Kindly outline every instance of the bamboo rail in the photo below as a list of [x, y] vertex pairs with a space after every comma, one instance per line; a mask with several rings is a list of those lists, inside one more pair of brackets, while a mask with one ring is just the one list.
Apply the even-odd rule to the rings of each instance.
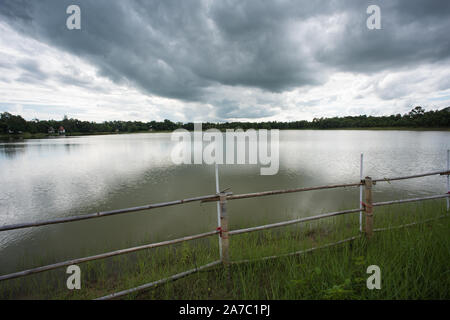
[[[363, 183], [359, 182], [358, 183], [340, 184], [333, 185], [329, 185], [313, 187], [299, 188], [283, 190], [277, 190], [260, 192], [243, 194], [237, 195], [232, 195], [227, 197], [227, 200], [235, 200], [242, 199], [259, 197], [266, 196], [283, 194], [294, 193], [319, 190], [339, 188], [346, 187], [356, 187], [361, 185]], [[202, 202], [207, 202], [211, 200], [205, 200]]]
[[377, 202], [372, 204], [372, 206], [376, 207], [377, 206], [383, 206], [388, 205], [405, 203], [421, 201], [438, 199], [442, 198], [446, 198], [450, 197], [450, 194], [445, 194], [441, 195], [430, 196], [419, 198], [414, 198], [398, 200], [394, 200], [382, 202]]
[[435, 175], [450, 175], [450, 171], [448, 170], [444, 171], [437, 171], [428, 173], [420, 174], [413, 175], [400, 177], [389, 178], [375, 179], [371, 181], [375, 182], [385, 182], [401, 180], [416, 178]]
[[35, 268], [0, 276], [0, 281], [7, 280], [42, 272], [47, 271], [58, 268], [71, 265], [110, 257], [125, 254], [142, 250], [147, 249], [170, 245], [182, 242], [187, 241], [208, 237], [219, 233], [219, 230], [209, 232], [200, 234], [181, 238], [173, 240], [169, 240], [161, 242], [123, 249], [109, 252], [92, 256], [70, 260], [53, 264]]
[[183, 272], [170, 276], [170, 277], [151, 282], [137, 287], [115, 293], [95, 299], [93, 300], [107, 300], [112, 299], [126, 295], [135, 292], [144, 290], [170, 281], [174, 281], [192, 274], [217, 265], [223, 261], [218, 260], [196, 268]]
[[55, 224], [64, 223], [103, 217], [126, 213], [148, 210], [165, 207], [189, 203], [191, 202], [200, 201], [207, 199], [218, 199], [218, 195], [209, 195], [205, 196], [202, 196], [167, 202], [146, 205], [135, 207], [113, 210], [94, 213], [78, 216], [67, 217], [29, 223], [25, 223], [10, 225], [0, 226], [0, 232], [18, 229], [34, 227]]
[[274, 228], [279, 227], [310, 221], [316, 220], [329, 217], [345, 214], [352, 213], [360, 211], [359, 207], [358, 209], [352, 209], [334, 212], [313, 216], [302, 218], [287, 221], [276, 223], [260, 226], [247, 228], [243, 229], [233, 230], [228, 233], [230, 235], [234, 235], [251, 232]]
[[[251, 232], [274, 228], [287, 226], [293, 224], [301, 223], [320, 219], [329, 217], [351, 213], [359, 212], [361, 210], [358, 208], [356, 209], [351, 209], [333, 212], [302, 218], [270, 224], [261, 226], [251, 227], [243, 229], [233, 230], [228, 232], [229, 235], [234, 235]], [[449, 193], [444, 195], [431, 196], [425, 197], [400, 200], [396, 200], [390, 201], [373, 203], [372, 206], [381, 206], [418, 201], [431, 200], [450, 197]]]
[[330, 247], [338, 245], [344, 243], [349, 242], [361, 237], [362, 236], [358, 235], [346, 239], [340, 240], [336, 242], [330, 243], [320, 246], [294, 252], [280, 255], [267, 256], [265, 257], [254, 259], [245, 259], [236, 261], [232, 261], [231, 264], [251, 263], [254, 262], [267, 260], [290, 256], [298, 255], [308, 253], [316, 250]]
[[[228, 196], [226, 200], [237, 200], [242, 199], [259, 197], [282, 194], [294, 193], [319, 190], [339, 188], [346, 187], [351, 187], [364, 186], [364, 179], [360, 180], [362, 181], [356, 183], [340, 184], [328, 185], [312, 187], [306, 187], [290, 189], [282, 190], [276, 190], [259, 192], [243, 194], [233, 195]], [[387, 178], [379, 179], [373, 179], [372, 182], [386, 182], [399, 180], [416, 178], [435, 175], [450, 175], [450, 171], [446, 170], [447, 171], [438, 171], [422, 174], [420, 174], [402, 177]], [[217, 199], [205, 199], [200, 202], [212, 202], [217, 201]]]
[[446, 215], [442, 215], [435, 218], [432, 218], [420, 221], [402, 225], [384, 228], [379, 228], [372, 230], [375, 232], [386, 231], [398, 229], [407, 227], [414, 226], [419, 224], [426, 223], [432, 221], [438, 220], [443, 218], [447, 218], [450, 216]]

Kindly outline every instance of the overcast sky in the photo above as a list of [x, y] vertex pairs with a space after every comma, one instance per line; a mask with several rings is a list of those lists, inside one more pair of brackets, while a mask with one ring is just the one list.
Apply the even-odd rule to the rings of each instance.
[[[359, 114], [382, 115], [404, 113], [419, 104], [429, 110], [450, 106], [450, 0], [365, 1], [359, 0], [254, 1], [168, 0], [155, 1], [141, 0], [0, 0], [0, 110], [23, 115], [26, 119], [60, 119], [65, 115], [84, 120], [139, 120], [144, 121], [169, 119], [173, 121], [288, 121]], [[66, 9], [71, 3], [81, 7], [81, 30], [68, 30]], [[369, 30], [366, 25], [367, 6], [377, 4], [381, 10], [381, 30]]]

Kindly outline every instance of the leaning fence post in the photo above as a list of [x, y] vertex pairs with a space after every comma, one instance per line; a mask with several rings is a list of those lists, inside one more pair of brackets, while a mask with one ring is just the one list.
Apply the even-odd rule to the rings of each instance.
[[366, 236], [369, 240], [373, 235], [373, 216], [372, 195], [372, 184], [373, 186], [372, 179], [369, 177], [365, 177], [364, 183], [365, 185], [365, 203], [363, 203], [363, 204], [365, 211], [365, 230]]
[[226, 207], [227, 200], [226, 199], [226, 195], [225, 193], [221, 193], [219, 194], [220, 202], [220, 225], [221, 223], [220, 229], [221, 241], [222, 239], [221, 253], [222, 263], [226, 266], [228, 266], [230, 261], [229, 260], [229, 246], [228, 223], [228, 219]]

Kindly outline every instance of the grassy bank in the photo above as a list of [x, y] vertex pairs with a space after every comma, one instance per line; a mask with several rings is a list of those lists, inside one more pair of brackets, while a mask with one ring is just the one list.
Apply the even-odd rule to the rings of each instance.
[[[139, 293], [128, 295], [124, 299], [450, 299], [450, 269], [448, 265], [450, 258], [450, 217], [440, 219], [406, 228], [377, 232], [369, 242], [363, 237], [354, 241], [296, 256], [232, 265], [229, 273], [221, 266]], [[67, 290], [65, 268], [0, 283], [0, 299], [91, 299], [160, 279], [218, 259], [217, 236], [211, 238], [193, 241], [174, 246], [142, 251], [132, 254], [81, 264], [82, 276], [82, 290]], [[292, 226], [233, 236], [230, 240], [231, 259], [235, 261], [243, 259], [256, 259], [266, 256], [282, 254], [318, 246], [357, 235], [359, 214], [350, 214]], [[445, 200], [436, 200], [427, 202], [375, 208], [375, 228], [394, 226], [437, 217], [446, 213]], [[366, 286], [366, 270], [369, 265], [378, 265], [381, 269], [381, 290], [368, 290]], [[27, 266], [39, 266], [38, 261], [31, 264], [28, 260]]]

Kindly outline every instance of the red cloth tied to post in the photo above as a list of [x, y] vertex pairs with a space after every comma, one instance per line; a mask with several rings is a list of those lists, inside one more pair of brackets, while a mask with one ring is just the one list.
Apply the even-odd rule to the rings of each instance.
[[364, 202], [360, 202], [363, 206], [364, 208], [368, 207], [372, 208], [374, 206], [370, 205], [369, 205]]

